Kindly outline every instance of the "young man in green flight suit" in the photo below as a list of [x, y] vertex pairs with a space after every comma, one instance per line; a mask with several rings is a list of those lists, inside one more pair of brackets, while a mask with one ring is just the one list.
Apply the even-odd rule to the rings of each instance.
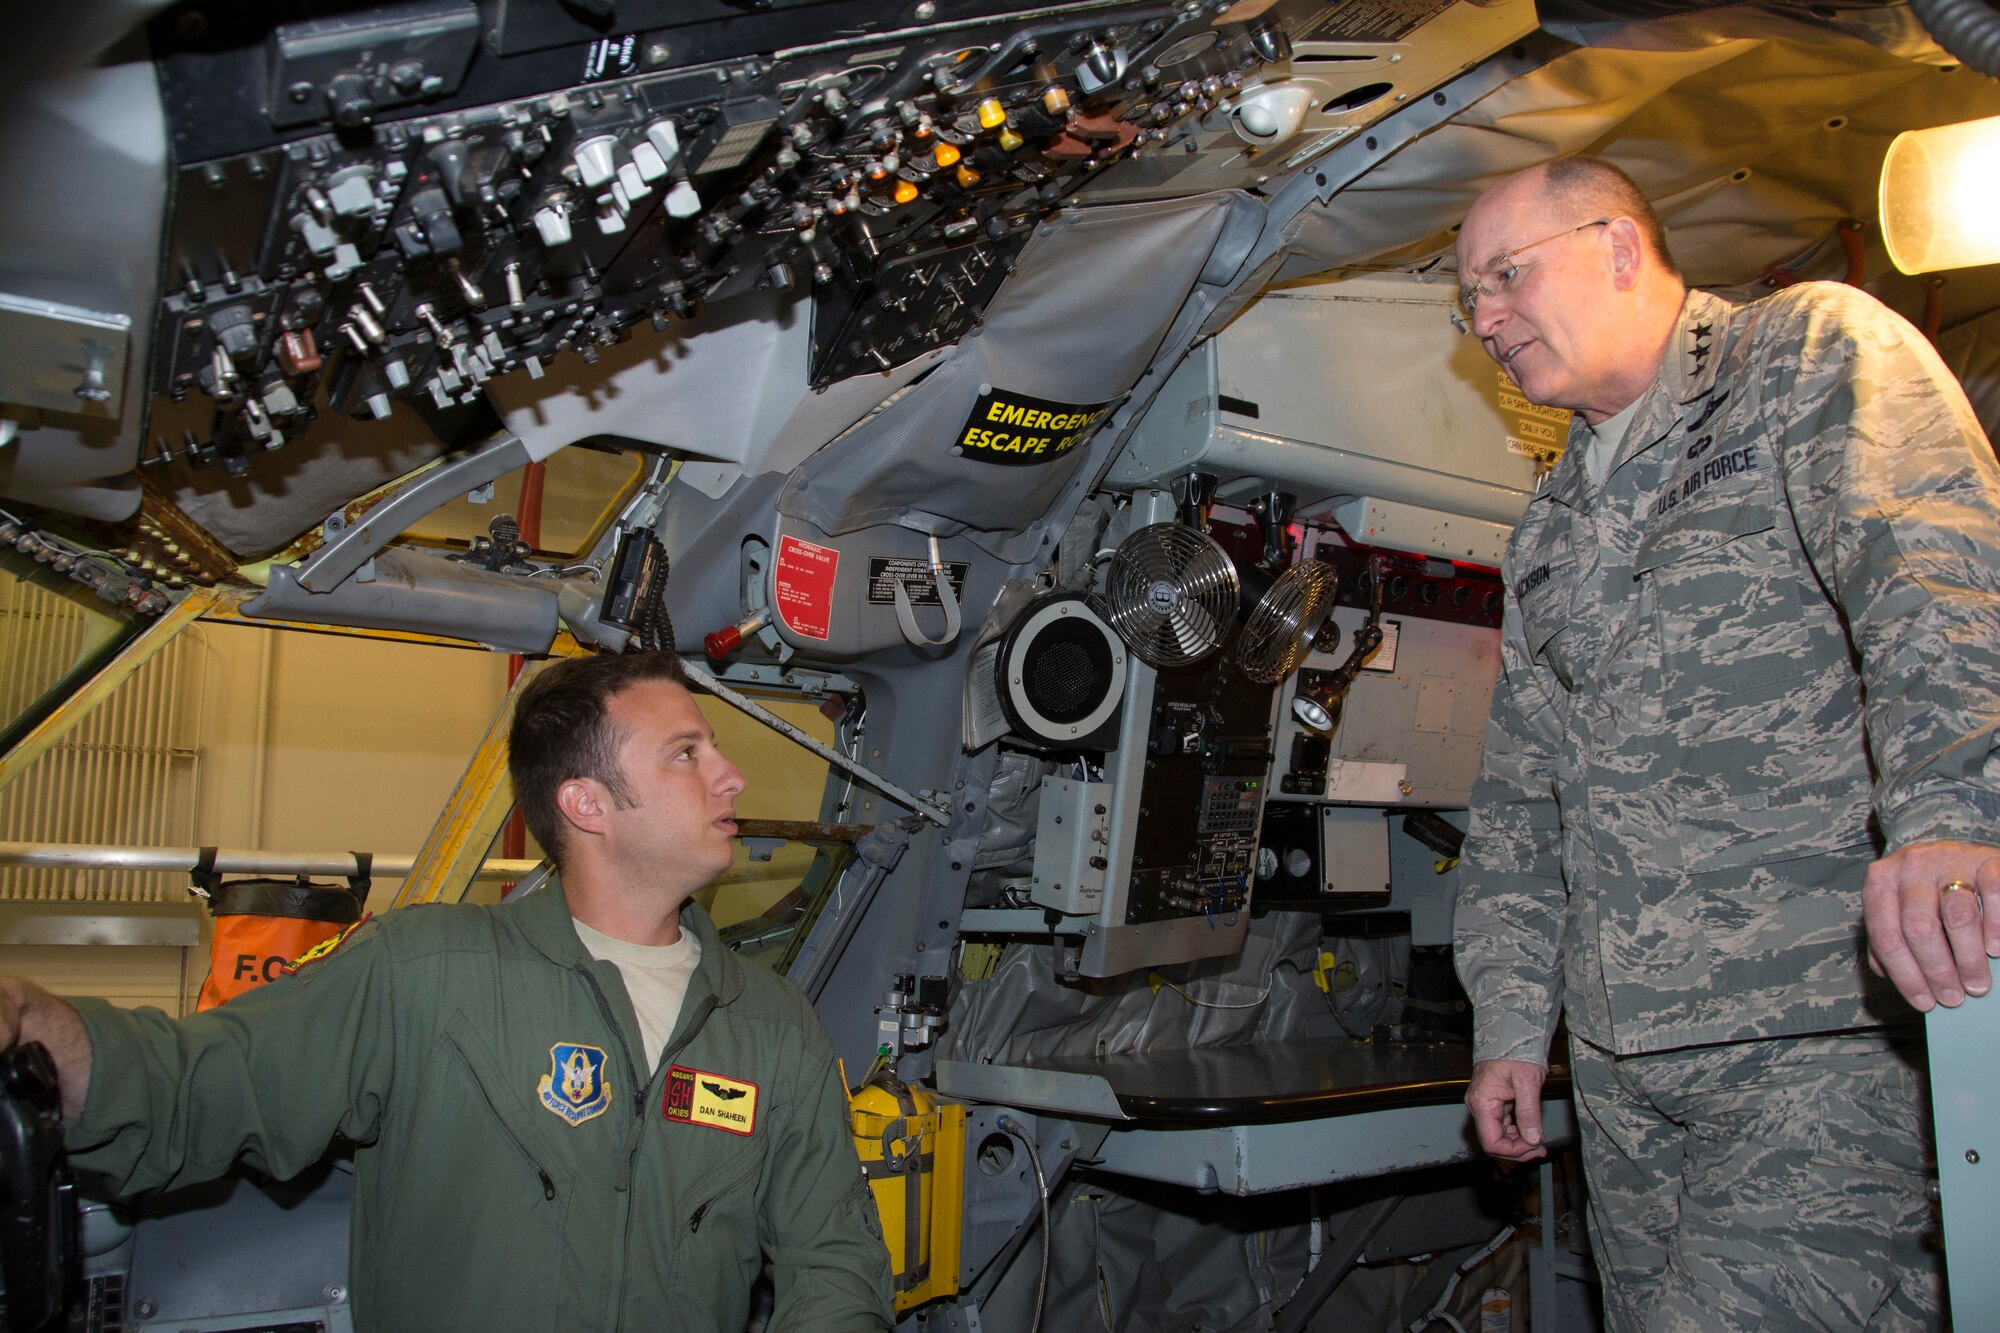
[[190, 1184], [222, 1173], [239, 1159], [281, 1178], [310, 1166], [336, 1137], [356, 1144], [351, 1262], [356, 1326], [364, 1330], [462, 1328], [742, 1330], [757, 1277], [768, 1270], [775, 1294], [770, 1330], [880, 1330], [890, 1327], [889, 1259], [850, 1137], [832, 1048], [808, 1001], [788, 982], [736, 958], [691, 896], [731, 865], [741, 772], [720, 752], [671, 652], [558, 661], [523, 690], [509, 742], [519, 807], [561, 871], [560, 883], [493, 908], [436, 905], [374, 918], [299, 972], [187, 1020], [85, 1000], [66, 1003], [18, 979], [0, 979], [0, 1044], [41, 1040], [59, 1068], [71, 1161], [126, 1192]]

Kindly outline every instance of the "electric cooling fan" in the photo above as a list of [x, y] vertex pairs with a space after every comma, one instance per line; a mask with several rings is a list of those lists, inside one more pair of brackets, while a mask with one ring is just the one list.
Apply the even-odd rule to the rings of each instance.
[[1229, 556], [1213, 539], [1191, 527], [1171, 522], [1142, 527], [1123, 540], [1110, 561], [1104, 593], [1109, 621], [1137, 657], [1157, 669], [1183, 667], [1204, 659], [1219, 650], [1236, 614], [1240, 590], [1239, 574]]
[[1243, 674], [1252, 681], [1267, 684], [1277, 683], [1292, 672], [1306, 656], [1311, 641], [1333, 610], [1338, 575], [1330, 563], [1306, 558], [1280, 576], [1256, 602], [1237, 641], [1236, 661]]

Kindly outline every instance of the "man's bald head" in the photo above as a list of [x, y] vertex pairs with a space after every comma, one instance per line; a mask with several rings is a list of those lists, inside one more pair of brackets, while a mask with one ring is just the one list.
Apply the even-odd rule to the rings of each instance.
[[1637, 224], [1655, 260], [1673, 277], [1681, 278], [1680, 269], [1671, 256], [1663, 225], [1651, 204], [1629, 176], [1613, 164], [1594, 157], [1570, 157], [1536, 168], [1543, 191], [1558, 209], [1581, 222], [1595, 217], [1630, 216]]
[[1611, 164], [1592, 158], [1571, 158], [1519, 172], [1483, 194], [1468, 212], [1457, 243], [1461, 288], [1473, 332], [1534, 402], [1576, 409], [1595, 424], [1638, 398], [1660, 365], [1668, 334], [1686, 293], [1658, 217], [1630, 178]]
[[1681, 273], [1670, 252], [1664, 227], [1654, 208], [1629, 175], [1604, 159], [1580, 156], [1560, 159], [1520, 171], [1483, 193], [1467, 213], [1468, 224], [1480, 211], [1505, 206], [1530, 210], [1551, 230], [1565, 225], [1577, 226], [1598, 218], [1623, 216], [1633, 218], [1652, 258], [1668, 274], [1679, 280]]

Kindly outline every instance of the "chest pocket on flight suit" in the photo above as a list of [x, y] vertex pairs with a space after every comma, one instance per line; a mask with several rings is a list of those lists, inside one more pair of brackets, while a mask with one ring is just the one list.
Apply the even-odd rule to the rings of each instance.
[[1736, 487], [1698, 509], [1677, 511], [1655, 520], [1642, 535], [1634, 559], [1634, 575], [1651, 583], [1669, 705], [1700, 703], [1705, 696], [1731, 695], [1797, 679], [1804, 642], [1799, 589], [1801, 570], [1778, 529], [1779, 518], [1763, 479], [1752, 476], [1753, 494]]
[[[750, 1288], [762, 1266], [759, 1192], [768, 1134], [774, 1131], [772, 1117], [779, 1112], [774, 1085], [769, 1080], [757, 1089], [754, 1126], [749, 1134], [739, 1134], [707, 1124], [669, 1120], [659, 1127], [667, 1137], [667, 1154], [675, 1182], [672, 1244], [675, 1281], [695, 1294], [697, 1306]], [[714, 1081], [712, 1075], [697, 1070], [695, 1080]]]
[[[431, 1077], [440, 1087], [431, 1102], [437, 1113], [419, 1118], [410, 1128], [404, 1160], [421, 1171], [450, 1164], [445, 1176], [428, 1184], [452, 1219], [455, 1239], [483, 1255], [478, 1273], [505, 1272], [513, 1279], [507, 1292], [451, 1293], [456, 1276], [442, 1271], [432, 1278], [444, 1297], [471, 1302], [462, 1309], [475, 1309], [478, 1301], [498, 1302], [494, 1317], [529, 1328], [557, 1319], [562, 1274], [563, 1238], [573, 1184], [563, 1153], [541, 1119], [558, 1126], [556, 1116], [535, 1104], [537, 1076], [547, 1072], [546, 1047], [507, 1062], [499, 1058], [482, 1030], [462, 1012], [454, 1015], [443, 1028]], [[554, 1133], [617, 1133], [602, 1121], [624, 1118], [620, 1114]], [[628, 1114], [625, 1089], [618, 1088], [610, 1110]]]
[[1541, 548], [1545, 558], [1518, 577], [1511, 592], [1519, 606], [1525, 642], [1532, 660], [1550, 667], [1566, 690], [1574, 690], [1574, 683], [1587, 664], [1575, 660], [1580, 636], [1572, 631], [1571, 618], [1575, 593], [1576, 558], [1567, 532], [1557, 534]]
[[[1680, 744], [1672, 782], [1680, 811], [1682, 853], [1691, 872], [1733, 869], [1833, 851], [1866, 840], [1869, 777], [1857, 741], [1827, 726], [1828, 703], [1850, 690], [1845, 641], [1834, 616], [1824, 608], [1784, 512], [1775, 506], [1769, 469], [1717, 483], [1713, 499], [1703, 496], [1660, 518], [1643, 534], [1635, 558], [1635, 574], [1650, 583], [1663, 658], [1666, 722]], [[1833, 710], [1858, 719], [1857, 699], [1851, 710]]]

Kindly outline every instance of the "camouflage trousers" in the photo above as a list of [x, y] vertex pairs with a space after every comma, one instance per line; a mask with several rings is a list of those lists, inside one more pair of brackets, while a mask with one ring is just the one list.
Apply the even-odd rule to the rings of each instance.
[[1919, 1035], [1876, 1031], [1753, 1041], [1620, 1058], [1571, 1036], [1572, 1074], [1589, 1196], [1589, 1230], [1603, 1283], [1607, 1333], [1719, 1333], [1723, 1330], [1932, 1330], [1941, 1327], [1942, 1271], [1935, 1247], [1936, 1217], [1931, 1201], [1931, 1122]]

